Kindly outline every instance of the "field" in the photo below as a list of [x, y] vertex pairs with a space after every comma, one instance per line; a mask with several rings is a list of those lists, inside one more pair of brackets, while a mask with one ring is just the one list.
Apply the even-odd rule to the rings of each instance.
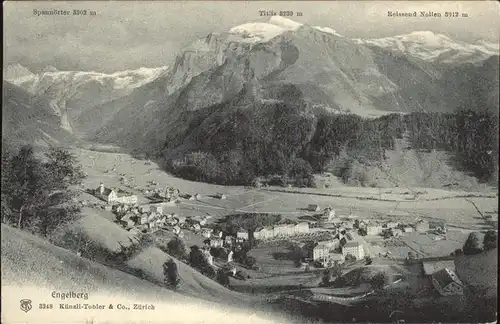
[[[365, 218], [391, 217], [404, 221], [412, 221], [418, 218], [445, 220], [450, 225], [472, 229], [479, 229], [487, 226], [471, 201], [475, 204], [482, 213], [490, 212], [494, 220], [498, 220], [498, 205], [496, 193], [476, 193], [417, 188], [410, 189], [398, 188], [363, 188], [342, 186], [337, 188], [319, 189], [250, 188], [239, 186], [223, 186], [190, 181], [177, 178], [161, 170], [154, 162], [137, 160], [124, 153], [110, 153], [75, 149], [74, 151], [88, 176], [84, 184], [85, 188], [96, 188], [101, 181], [108, 186], [121, 186], [119, 179], [123, 173], [136, 188], [148, 188], [150, 181], [157, 181], [159, 189], [168, 186], [177, 188], [183, 193], [200, 193], [203, 198], [199, 201], [183, 201], [179, 207], [172, 207], [172, 211], [182, 213], [186, 215], [207, 214], [216, 218], [229, 214], [245, 212], [278, 213], [292, 219], [311, 213], [304, 210], [308, 204], [317, 204], [322, 208], [332, 206], [340, 216], [352, 214]], [[228, 199], [222, 200], [209, 197], [216, 193], [225, 193]], [[420, 192], [414, 200], [406, 200], [410, 192]], [[147, 200], [139, 195], [142, 202]], [[469, 197], [474, 194], [478, 197]]]

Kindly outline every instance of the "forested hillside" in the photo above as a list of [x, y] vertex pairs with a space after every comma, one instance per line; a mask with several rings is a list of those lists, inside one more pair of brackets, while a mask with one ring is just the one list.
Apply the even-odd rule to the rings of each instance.
[[407, 114], [392, 114], [373, 119], [347, 114], [334, 114], [325, 110], [309, 107], [302, 99], [300, 90], [292, 85], [288, 85], [277, 100], [260, 103], [249, 103], [243, 90], [238, 99], [209, 108], [204, 115], [194, 112], [185, 113], [191, 121], [184, 134], [175, 138], [168, 138], [164, 152], [167, 160], [167, 168], [176, 174], [193, 180], [213, 182], [223, 184], [250, 184], [259, 176], [277, 175], [297, 184], [311, 185], [311, 173], [323, 171], [334, 166], [338, 173], [345, 181], [349, 183], [349, 170], [353, 163], [362, 164], [372, 164], [384, 161], [386, 150], [393, 150], [398, 139], [407, 142], [407, 149], [422, 151], [438, 150], [451, 153], [456, 167], [484, 181], [496, 180], [498, 169], [498, 118], [493, 109], [479, 109], [472, 107], [453, 113], [434, 113], [418, 112]]

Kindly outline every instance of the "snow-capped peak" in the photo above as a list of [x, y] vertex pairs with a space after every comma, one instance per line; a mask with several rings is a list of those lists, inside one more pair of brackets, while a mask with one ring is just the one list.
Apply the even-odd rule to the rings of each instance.
[[6, 80], [23, 87], [30, 92], [36, 93], [38, 88], [43, 84], [45, 84], [44, 80], [50, 80], [51, 83], [58, 84], [77, 85], [91, 81], [98, 82], [102, 84], [107, 83], [117, 90], [122, 89], [132, 89], [138, 87], [151, 81], [166, 71], [168, 67], [150, 68], [142, 67], [135, 70], [128, 70], [111, 73], [105, 73], [90, 71], [91, 72], [77, 71], [60, 71], [51, 66], [47, 66], [40, 74], [33, 74], [15, 75], [11, 73], [8, 76], [7, 72], [4, 77]]
[[394, 36], [375, 39], [354, 39], [354, 41], [360, 44], [379, 47], [398, 53], [408, 55], [426, 61], [438, 61], [443, 63], [464, 62], [472, 62], [481, 61], [492, 55], [499, 55], [499, 45], [486, 42], [478, 42], [475, 44], [470, 44], [463, 42], [454, 40], [447, 36], [429, 31], [416, 31], [408, 34]]
[[280, 16], [273, 16], [269, 19], [268, 23], [277, 26], [278, 26], [288, 30], [296, 30], [302, 26], [302, 24], [286, 18], [284, 18]]
[[3, 72], [3, 76], [5, 80], [10, 80], [23, 77], [32, 76], [33, 74], [29, 69], [25, 67], [18, 63], [14, 63], [16, 64], [11, 64], [6, 67]]
[[[239, 37], [239, 41], [255, 43], [256, 42], [265, 42], [287, 31], [297, 31], [303, 24], [289, 19], [278, 16], [273, 16], [266, 22], [260, 22], [248, 23], [234, 27], [229, 30], [229, 34], [235, 37]], [[344, 37], [329, 27], [311, 26], [319, 31], [341, 37]]]

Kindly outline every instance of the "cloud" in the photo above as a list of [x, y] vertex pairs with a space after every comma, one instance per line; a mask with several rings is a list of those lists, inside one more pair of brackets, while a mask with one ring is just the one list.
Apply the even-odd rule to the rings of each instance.
[[[244, 2], [240, 1], [226, 2], [193, 1], [185, 2], [103, 2], [85, 1], [63, 2], [4, 2], [4, 60], [6, 64], [17, 62], [36, 70], [50, 64], [62, 69], [112, 71], [149, 66], [171, 65], [179, 49], [198, 37], [202, 37], [211, 32], [223, 32], [236, 25], [251, 21], [264, 21], [270, 17], [260, 17], [259, 10], [290, 10], [304, 15], [292, 18], [300, 22], [334, 28], [345, 36], [370, 38], [389, 36], [419, 30], [428, 30], [446, 34], [454, 38], [470, 41], [482, 39], [498, 42], [499, 6], [497, 2], [379, 2], [260, 2]], [[453, 11], [468, 12], [469, 18], [452, 19], [448, 18], [426, 19], [388, 19], [387, 10], [412, 11]], [[41, 10], [56, 9], [70, 10], [81, 9], [96, 11], [96, 16], [33, 16], [33, 9]]]

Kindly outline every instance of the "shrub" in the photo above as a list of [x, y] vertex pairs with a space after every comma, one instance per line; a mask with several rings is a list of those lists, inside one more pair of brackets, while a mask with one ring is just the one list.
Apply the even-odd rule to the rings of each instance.
[[255, 265], [256, 261], [255, 257], [250, 256], [246, 256], [243, 262], [243, 264], [249, 267], [251, 267]]
[[485, 250], [489, 250], [493, 249], [497, 247], [497, 239], [498, 241], [497, 233], [494, 231], [490, 230], [486, 232], [486, 233], [483, 240], [483, 245]]
[[226, 287], [229, 287], [230, 283], [229, 277], [226, 271], [222, 270], [224, 269], [219, 269], [217, 272], [217, 281], [222, 285]]
[[163, 270], [165, 278], [164, 280], [166, 285], [173, 288], [177, 288], [180, 281], [178, 274], [177, 264], [175, 263], [173, 259], [170, 258], [167, 262], [165, 262], [163, 266]]
[[188, 252], [184, 242], [181, 238], [177, 237], [174, 238], [168, 242], [167, 247], [167, 253], [181, 260], [187, 260], [188, 258]]
[[468, 255], [472, 254], [476, 254], [482, 252], [483, 248], [482, 244], [484, 239], [484, 237], [482, 237], [481, 233], [475, 232], [471, 232], [473, 233], [470, 233], [467, 240], [464, 245], [463, 250], [464, 254]]

